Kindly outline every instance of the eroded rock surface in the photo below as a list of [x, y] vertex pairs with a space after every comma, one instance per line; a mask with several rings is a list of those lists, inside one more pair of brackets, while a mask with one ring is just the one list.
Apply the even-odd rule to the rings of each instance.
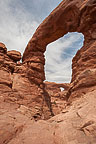
[[[93, 91], [88, 93], [81, 98], [78, 99], [66, 107], [61, 113], [46, 121], [42, 120], [40, 120], [36, 122], [34, 120], [30, 119], [30, 114], [31, 112], [29, 110], [29, 114], [27, 113], [28, 109], [23, 107], [21, 107], [21, 112], [20, 110], [17, 106], [13, 104], [9, 104], [4, 102], [4, 104], [0, 105], [0, 144], [46, 144], [57, 144], [85, 144], [95, 144], [96, 142], [96, 90]], [[25, 114], [24, 110], [25, 111], [27, 112]]]
[[[72, 68], [72, 79], [71, 84], [72, 82], [72, 86], [70, 89], [67, 97], [69, 98], [71, 94], [72, 98], [77, 96], [78, 94], [78, 90], [81, 89], [82, 87], [82, 92], [80, 91], [81, 95], [88, 90], [86, 90], [87, 85], [89, 87], [95, 85], [95, 80], [93, 83], [89, 83], [94, 79], [94, 74], [91, 73], [91, 72], [86, 75], [86, 71], [93, 69], [95, 70], [95, 59], [96, 39], [96, 1], [94, 0], [71, 0], [73, 1], [67, 0], [63, 0], [60, 4], [41, 24], [37, 29], [32, 38], [29, 42], [24, 53], [23, 57], [23, 61], [31, 60], [33, 58], [34, 54], [38, 59], [41, 54], [42, 59], [43, 58], [44, 58], [43, 54], [46, 50], [46, 46], [50, 43], [54, 41], [63, 36], [69, 32], [79, 32], [83, 34], [84, 36], [84, 44], [82, 48], [78, 51], [76, 55], [73, 59]], [[45, 76], [44, 71], [42, 71], [42, 76]], [[84, 84], [81, 84], [83, 80]], [[89, 81], [86, 79], [88, 77]], [[39, 53], [37, 56], [35, 55]]]
[[70, 87], [70, 84], [68, 83], [62, 83], [48, 82], [47, 81], [43, 83], [45, 84], [45, 89], [48, 94], [49, 95], [51, 100], [51, 104], [52, 110], [54, 114], [55, 115], [59, 114], [62, 110], [66, 108], [67, 103], [66, 98], [67, 93]]
[[9, 51], [8, 50], [7, 54], [9, 57], [15, 61], [20, 61], [21, 59], [21, 53], [17, 51], [13, 50]]
[[[96, 44], [96, 0], [63, 0], [59, 6], [46, 18], [38, 28], [30, 41], [27, 46], [23, 56], [23, 63], [17, 62], [21, 58], [21, 54], [16, 51], [7, 52], [6, 46], [2, 43], [0, 43], [0, 144], [53, 144], [96, 144], [96, 81], [95, 77], [96, 73], [96, 61], [95, 63], [96, 56], [95, 52]], [[48, 44], [57, 39], [61, 37], [68, 32], [80, 32], [84, 34], [85, 41], [83, 46], [77, 53], [72, 62], [72, 79], [70, 85], [63, 84], [65, 90], [61, 92], [60, 91], [61, 84], [58, 84], [42, 82], [45, 80], [44, 67], [45, 61], [44, 57], [44, 53]], [[55, 114], [58, 114], [53, 117], [51, 117]], [[47, 119], [46, 121], [42, 119]], [[51, 103], [54, 102], [54, 104]]]
[[[21, 105], [27, 106], [31, 111], [32, 116], [38, 119], [43, 119], [47, 119], [52, 116], [51, 115], [50, 107], [47, 106], [50, 106], [45, 103], [48, 103], [50, 100], [50, 98], [46, 100], [44, 98], [44, 93], [43, 88], [44, 90], [44, 85], [42, 82], [41, 84], [37, 83], [34, 79], [34, 75], [39, 77], [40, 73], [39, 76], [31, 67], [31, 62], [23, 63], [17, 62], [21, 59], [21, 55], [20, 52], [16, 51], [8, 51], [7, 53], [7, 49], [5, 45], [1, 43], [0, 44], [0, 82], [0, 95], [5, 102], [16, 104], [19, 106], [17, 107], [21, 107]], [[38, 69], [39, 65], [37, 67], [36, 63], [34, 63], [34, 67], [35, 67], [35, 64]], [[46, 115], [44, 114], [46, 111]], [[48, 98], [48, 95], [47, 96]]]

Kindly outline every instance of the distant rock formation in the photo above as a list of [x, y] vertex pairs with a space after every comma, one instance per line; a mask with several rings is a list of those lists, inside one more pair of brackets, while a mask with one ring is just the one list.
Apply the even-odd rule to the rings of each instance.
[[[46, 81], [45, 83], [44, 81], [45, 87], [45, 89], [49, 96], [51, 100], [51, 103], [52, 111], [54, 114], [55, 115], [59, 114], [61, 111], [65, 109], [67, 104], [66, 99], [66, 95], [70, 87], [70, 84], [66, 83], [60, 83], [50, 82]], [[61, 89], [62, 88], [65, 90], [61, 91]]]
[[[7, 52], [6, 46], [2, 43], [0, 43], [0, 144], [65, 144], [96, 144], [96, 77], [95, 79], [96, 71], [96, 0], [63, 0], [60, 4], [42, 23], [37, 29], [31, 40], [29, 42], [27, 46], [23, 55], [23, 61], [24, 62], [20, 63], [21, 55], [18, 51], [11, 51]], [[59, 84], [48, 82], [44, 82], [45, 79], [44, 68], [45, 61], [44, 54], [47, 45], [52, 42], [63, 36], [69, 32], [79, 32], [83, 33], [85, 39], [83, 47], [79, 50], [75, 56], [72, 61], [72, 79], [70, 84]], [[60, 87], [64, 87], [64, 91], [60, 92]]]

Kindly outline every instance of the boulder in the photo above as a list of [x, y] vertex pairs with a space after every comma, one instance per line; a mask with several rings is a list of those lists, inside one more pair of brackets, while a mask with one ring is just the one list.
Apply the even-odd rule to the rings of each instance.
[[20, 61], [21, 59], [21, 53], [19, 51], [11, 50], [12, 51], [8, 51], [7, 54], [12, 60], [16, 61]]
[[2, 43], [0, 41], [0, 52], [2, 53], [6, 53], [7, 51], [7, 50], [6, 46]]

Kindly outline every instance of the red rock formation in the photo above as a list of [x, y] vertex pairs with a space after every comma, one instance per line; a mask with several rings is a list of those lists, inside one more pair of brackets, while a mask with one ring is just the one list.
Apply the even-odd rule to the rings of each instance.
[[[93, 83], [91, 83], [90, 77], [93, 77], [93, 80], [94, 78], [94, 73], [93, 75], [91, 71], [91, 76], [88, 72], [88, 75], [84, 75], [90, 68], [93, 69], [95, 68], [95, 57], [96, 37], [96, 16], [95, 18], [96, 10], [96, 5], [95, 0], [76, 0], [72, 1], [68, 0], [63, 0], [60, 5], [46, 18], [37, 29], [31, 40], [29, 42], [24, 53], [23, 57], [23, 61], [25, 62], [32, 59], [34, 55], [38, 58], [37, 59], [41, 56], [42, 60], [43, 58], [43, 63], [41, 64], [44, 64], [44, 58], [43, 53], [45, 52], [46, 48], [47, 45], [52, 42], [65, 35], [66, 33], [71, 32], [78, 32], [83, 33], [85, 39], [84, 44], [84, 45], [77, 53], [73, 60], [72, 67], [72, 85], [67, 96], [69, 99], [69, 96], [74, 97], [78, 95], [78, 89], [82, 87], [82, 93], [86, 92], [86, 86], [91, 87], [91, 86], [95, 85], [95, 79], [94, 81], [94, 85]], [[41, 78], [42, 77], [44, 76], [44, 72], [42, 68]], [[43, 82], [44, 79], [39, 79]], [[35, 55], [38, 53], [39, 53], [37, 56]], [[77, 93], [76, 95], [76, 91], [77, 89]], [[87, 80], [85, 79], [88, 78]], [[83, 85], [82, 83], [83, 80]], [[74, 93], [75, 90], [75, 95]], [[72, 95], [70, 94], [73, 93]]]
[[7, 50], [6, 46], [2, 43], [0, 43], [0, 52], [6, 53], [7, 51]]
[[[30, 108], [32, 112], [31, 111], [32, 116], [38, 119], [39, 117], [39, 120], [42, 116], [42, 119], [48, 119], [51, 115], [50, 109], [47, 105], [45, 101], [47, 101], [51, 99], [49, 98], [48, 100], [48, 94], [47, 96], [47, 100], [45, 100], [43, 96], [44, 91], [42, 89], [44, 86], [43, 82], [40, 86], [37, 82], [36, 84], [33, 75], [40, 77], [40, 73], [38, 74], [33, 70], [35, 69], [31, 69], [31, 64], [30, 62], [24, 63], [23, 64], [19, 62], [20, 63], [16, 63], [21, 59], [21, 55], [20, 52], [16, 51], [8, 51], [7, 53], [7, 49], [5, 45], [1, 43], [0, 44], [0, 93], [3, 97], [3, 101], [15, 104], [19, 105], [18, 106], [18, 107], [22, 105], [26, 106]], [[35, 68], [35, 64], [38, 70], [39, 65], [35, 63], [33, 64]], [[46, 116], [44, 113], [46, 112]], [[45, 109], [45, 112], [44, 111]]]
[[[95, 62], [96, 32], [96, 0], [63, 0], [59, 6], [48, 16], [38, 28], [32, 38], [28, 44], [23, 56], [23, 63], [17, 63], [18, 57], [21, 56], [19, 52], [8, 52], [4, 44], [0, 43], [0, 144], [50, 144], [90, 144], [96, 144], [96, 82], [95, 78], [96, 70]], [[48, 94], [50, 87], [47, 82], [47, 89], [46, 87], [46, 83], [43, 82], [45, 78], [44, 71], [44, 66], [45, 62], [44, 57], [44, 53], [46, 49], [47, 44], [61, 37], [68, 32], [75, 32], [75, 31], [83, 33], [85, 38], [84, 45], [77, 53], [73, 59], [72, 66], [72, 80], [70, 86], [68, 86], [68, 91], [65, 97], [70, 98], [66, 102], [66, 106], [61, 113], [46, 121], [42, 120], [35, 122], [36, 120], [41, 119], [48, 119], [52, 113], [52, 107], [49, 95]], [[54, 92], [58, 94], [54, 89], [54, 86], [59, 87], [58, 84], [51, 83], [52, 88]], [[75, 98], [73, 102], [73, 97], [77, 97]], [[59, 89], [57, 87], [57, 92]], [[59, 96], [58, 100], [61, 98]], [[71, 100], [71, 103], [68, 101]], [[58, 112], [58, 106], [57, 109]]]
[[[51, 104], [52, 110], [54, 114], [55, 115], [59, 114], [63, 109], [65, 109], [67, 104], [66, 99], [66, 95], [70, 87], [70, 84], [68, 83], [61, 83], [49, 82], [45, 81], [47, 82], [44, 82], [45, 86], [45, 89], [50, 97], [51, 101]], [[62, 90], [61, 92], [61, 88], [64, 88], [63, 92]]]
[[7, 54], [9, 57], [15, 61], [20, 61], [21, 59], [21, 53], [14, 50], [10, 50], [12, 51], [8, 51]]

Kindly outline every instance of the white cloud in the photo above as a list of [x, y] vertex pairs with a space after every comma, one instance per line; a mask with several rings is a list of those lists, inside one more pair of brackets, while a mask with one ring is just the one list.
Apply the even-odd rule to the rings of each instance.
[[39, 25], [37, 21], [31, 19], [33, 18], [30, 18], [30, 14], [25, 10], [22, 4], [21, 5], [17, 3], [16, 2], [16, 7], [12, 7], [15, 5], [11, 5], [13, 1], [14, 0], [3, 0], [5, 1], [1, 1], [0, 6], [0, 41], [4, 43], [7, 46], [8, 50], [12, 50], [14, 49], [20, 51], [22, 54], [29, 40], [32, 36], [35, 31], [35, 30], [38, 26]]

